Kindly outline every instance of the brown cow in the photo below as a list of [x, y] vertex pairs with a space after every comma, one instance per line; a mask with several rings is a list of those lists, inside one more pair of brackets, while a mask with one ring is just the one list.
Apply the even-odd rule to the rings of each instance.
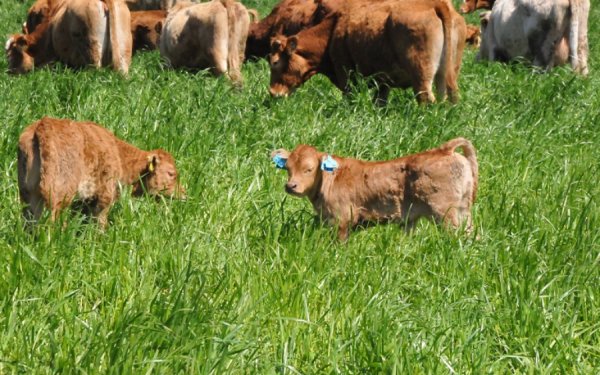
[[470, 13], [476, 10], [481, 9], [492, 9], [492, 8], [494, 4], [495, 0], [464, 0], [464, 3], [461, 5], [460, 10], [463, 13]]
[[435, 102], [432, 87], [435, 80], [438, 97], [443, 100], [448, 95], [454, 103], [458, 98], [458, 86], [457, 82], [466, 36], [465, 20], [454, 10], [449, 0], [394, 0], [373, 2], [361, 0], [348, 1], [340, 11], [329, 14], [318, 24], [289, 37], [279, 36], [272, 38], [270, 62], [271, 70], [270, 92], [272, 96], [287, 96], [316, 73], [323, 73], [340, 89], [347, 93], [351, 78], [349, 71], [354, 70], [366, 76], [373, 76], [378, 85], [376, 100], [385, 104], [390, 87], [413, 88], [419, 102]]
[[167, 12], [163, 10], [152, 10], [150, 11], [135, 11], [131, 12], [131, 30], [133, 41], [133, 51], [144, 49], [151, 50], [157, 49], [159, 44], [159, 40], [163, 25], [167, 15]]
[[269, 15], [259, 22], [254, 22], [250, 24], [245, 53], [246, 59], [267, 57], [270, 51], [270, 38], [276, 34], [280, 34], [289, 36], [297, 33], [306, 27], [316, 24], [321, 20], [315, 19], [318, 3], [313, 0], [282, 0], [273, 9]]
[[[469, 233], [472, 227], [471, 208], [475, 199], [478, 181], [478, 165], [474, 147], [467, 139], [457, 138], [442, 145], [438, 148], [389, 161], [369, 162], [329, 155], [306, 145], [300, 145], [292, 152], [280, 149], [273, 152], [272, 157], [278, 166], [287, 170], [289, 178], [284, 190], [291, 195], [308, 198], [317, 214], [325, 221], [338, 226], [338, 238], [343, 241], [347, 239], [350, 228], [362, 223], [377, 222], [392, 222], [405, 223], [409, 230], [422, 216], [458, 229], [464, 222]], [[464, 156], [455, 152], [457, 147], [462, 147]]]
[[75, 198], [89, 205], [92, 215], [96, 217], [101, 227], [106, 227], [108, 211], [118, 197], [120, 184], [133, 185], [133, 194], [138, 196], [146, 192], [150, 194], [181, 197], [185, 193], [177, 181], [177, 173], [173, 157], [164, 150], [144, 151], [118, 139], [111, 132], [96, 124], [89, 122], [77, 122], [65, 119], [54, 119], [45, 117], [27, 127], [20, 136], [18, 155], [18, 170], [19, 188], [21, 201], [27, 205], [23, 211], [24, 219], [36, 221], [41, 217], [44, 206], [51, 212], [51, 219], [55, 220], [62, 209], [68, 207]]
[[167, 59], [170, 65], [175, 68], [185, 68], [194, 70], [210, 68], [215, 75], [227, 74], [236, 85], [242, 85], [241, 65], [244, 59], [245, 44], [250, 20], [249, 12], [241, 3], [230, 0], [214, 0], [209, 2], [200, 4], [186, 3], [179, 3], [170, 10], [160, 37], [160, 51], [162, 56]]
[[132, 39], [130, 29], [130, 13], [122, 0], [70, 0], [59, 1], [49, 9], [48, 14], [42, 21], [30, 34], [17, 34], [10, 37], [6, 44], [9, 72], [17, 74], [30, 72], [35, 66], [39, 67], [57, 60], [74, 67], [80, 67], [91, 65], [97, 67], [111, 65], [115, 69], [127, 74], [130, 65]]

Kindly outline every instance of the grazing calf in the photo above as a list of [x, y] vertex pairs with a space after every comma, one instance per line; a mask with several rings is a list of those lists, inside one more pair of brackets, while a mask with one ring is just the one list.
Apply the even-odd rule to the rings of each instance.
[[17, 34], [10, 37], [6, 44], [6, 51], [9, 72], [15, 74], [27, 73], [35, 68], [58, 60], [72, 67], [83, 67], [89, 65], [97, 67], [112, 65], [114, 69], [126, 74], [130, 65], [132, 39], [130, 29], [130, 13], [122, 0], [65, 0], [54, 3], [48, 0], [49, 8], [40, 23], [34, 27], [34, 31], [27, 34]]
[[163, 25], [167, 15], [167, 12], [163, 10], [151, 10], [149, 11], [135, 11], [131, 12], [131, 30], [133, 41], [133, 51], [144, 49], [151, 50], [157, 49], [159, 44], [159, 40]]
[[555, 66], [564, 64], [569, 61], [574, 71], [586, 76], [588, 72], [588, 39], [587, 34], [588, 26], [589, 0], [556, 0], [550, 1], [528, 0], [497, 0], [491, 12], [481, 14], [481, 29], [482, 39], [478, 59], [494, 61], [507, 61], [520, 57], [532, 61], [533, 65], [548, 70]]
[[[308, 198], [317, 214], [328, 223], [338, 225], [338, 238], [343, 241], [347, 239], [350, 228], [364, 222], [393, 222], [406, 223], [408, 229], [422, 216], [457, 228], [466, 221], [467, 231], [471, 230], [471, 207], [475, 199], [478, 181], [478, 165], [474, 147], [467, 139], [457, 138], [446, 143], [435, 149], [389, 161], [369, 162], [329, 155], [306, 145], [300, 145], [292, 152], [280, 149], [273, 152], [272, 157], [278, 167], [288, 170], [288, 181], [284, 189], [291, 195]], [[457, 147], [462, 147], [464, 156], [455, 152]]]
[[470, 13], [476, 10], [481, 9], [492, 9], [492, 8], [494, 4], [495, 0], [464, 0], [464, 3], [461, 5], [460, 10], [463, 13]]
[[178, 183], [174, 158], [164, 150], [143, 151], [115, 137], [110, 131], [91, 122], [77, 122], [65, 119], [54, 119], [45, 117], [27, 127], [19, 138], [18, 161], [18, 174], [20, 198], [26, 206], [23, 211], [24, 219], [36, 221], [41, 217], [44, 206], [51, 212], [51, 219], [55, 220], [62, 209], [70, 205], [76, 197], [90, 207], [92, 215], [96, 217], [101, 227], [106, 227], [108, 211], [118, 197], [120, 184], [133, 185], [133, 195], [140, 195], [146, 192], [153, 195], [161, 195], [180, 197], [185, 193]]
[[290, 37], [278, 36], [272, 38], [270, 61], [271, 73], [270, 92], [272, 96], [287, 96], [316, 73], [323, 73], [340, 89], [347, 92], [354, 77], [348, 73], [354, 71], [367, 76], [372, 76], [378, 84], [376, 102], [386, 103], [390, 87], [412, 88], [419, 102], [423, 103], [436, 101], [432, 89], [434, 81], [438, 97], [441, 101], [448, 95], [453, 102], [458, 101], [458, 78], [466, 36], [465, 20], [455, 11], [449, 0], [383, 0], [379, 1], [349, 0], [340, 9], [327, 15], [321, 22]]
[[186, 68], [194, 70], [210, 68], [215, 75], [227, 74], [234, 83], [241, 85], [242, 78], [240, 69], [244, 59], [244, 53], [250, 18], [248, 11], [241, 3], [230, 0], [214, 0], [207, 3], [196, 4], [190, 3], [180, 3], [170, 10], [160, 37], [160, 51], [162, 56], [167, 59], [170, 65], [175, 68]]

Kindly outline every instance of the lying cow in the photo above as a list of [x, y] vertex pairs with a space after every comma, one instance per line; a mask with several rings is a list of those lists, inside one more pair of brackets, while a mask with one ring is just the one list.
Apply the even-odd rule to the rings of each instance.
[[495, 0], [464, 0], [464, 3], [461, 5], [460, 10], [463, 13], [470, 13], [480, 9], [492, 9], [493, 6], [495, 2]]
[[505, 62], [520, 57], [532, 61], [533, 65], [548, 70], [555, 66], [565, 64], [570, 61], [573, 70], [586, 76], [588, 72], [588, 47], [587, 28], [590, 0], [561, 0], [540, 2], [536, 0], [497, 0], [491, 12], [487, 12], [481, 15], [482, 43], [477, 59]]
[[245, 44], [250, 20], [248, 11], [241, 3], [230, 0], [214, 0], [207, 3], [196, 4], [190, 3], [181, 3], [172, 8], [168, 15], [160, 37], [160, 53], [169, 63], [173, 68], [186, 68], [194, 70], [210, 68], [215, 75], [227, 74], [234, 83], [241, 85], [242, 78], [240, 69], [244, 59]]
[[8, 60], [8, 68], [10, 73], [18, 74], [27, 73], [35, 67], [39, 67], [58, 60], [72, 67], [82, 67], [90, 65], [97, 67], [111, 65], [115, 69], [127, 74], [131, 58], [131, 49], [132, 39], [130, 29], [130, 13], [122, 0], [70, 0], [57, 2], [49, 11], [48, 16], [43, 18], [42, 22], [30, 34], [17, 34], [10, 37], [6, 44], [6, 52]]
[[[307, 197], [318, 215], [325, 221], [338, 226], [338, 238], [343, 241], [347, 239], [350, 228], [362, 223], [375, 222], [392, 222], [405, 223], [408, 230], [421, 216], [457, 228], [466, 222], [466, 230], [471, 231], [471, 208], [475, 199], [478, 181], [478, 165], [474, 148], [468, 140], [458, 137], [435, 149], [389, 161], [369, 162], [329, 155], [306, 145], [300, 145], [292, 152], [280, 149], [273, 152], [272, 157], [278, 167], [288, 170], [288, 181], [285, 187], [286, 192], [297, 197]], [[462, 147], [464, 156], [455, 152], [457, 147]]]
[[314, 25], [320, 21], [315, 19], [318, 2], [311, 0], [282, 0], [273, 9], [269, 15], [259, 22], [255, 22], [250, 24], [245, 53], [246, 58], [262, 58], [267, 57], [270, 51], [270, 38], [276, 34], [288, 35], [292, 35], [297, 33], [306, 27]]
[[177, 181], [177, 173], [173, 157], [164, 150], [143, 151], [115, 137], [112, 133], [96, 124], [89, 122], [79, 122], [63, 119], [54, 119], [45, 117], [27, 127], [19, 138], [18, 161], [18, 174], [20, 198], [26, 206], [23, 211], [24, 218], [29, 221], [38, 221], [45, 206], [50, 211], [52, 220], [56, 219], [62, 209], [68, 207], [75, 198], [89, 205], [92, 214], [102, 227], [106, 227], [108, 211], [118, 197], [120, 184], [133, 185], [133, 194], [138, 196], [146, 192], [153, 195], [181, 196], [185, 193]]
[[340, 11], [329, 14], [318, 24], [289, 37], [279, 36], [272, 38], [270, 61], [271, 73], [270, 92], [272, 96], [287, 96], [316, 73], [323, 73], [340, 89], [347, 93], [350, 79], [349, 71], [356, 71], [366, 76], [373, 76], [378, 85], [376, 100], [385, 103], [390, 87], [413, 88], [419, 102], [435, 102], [432, 86], [435, 81], [438, 97], [443, 100], [447, 94], [454, 103], [458, 98], [458, 77], [466, 35], [465, 21], [454, 9], [448, 0], [396, 0], [380, 1], [350, 0]]
[[133, 51], [142, 50], [140, 49], [152, 50], [157, 49], [159, 44], [159, 40], [163, 25], [167, 15], [167, 12], [163, 10], [153, 10], [149, 11], [137, 11], [131, 12], [131, 30], [133, 41]]

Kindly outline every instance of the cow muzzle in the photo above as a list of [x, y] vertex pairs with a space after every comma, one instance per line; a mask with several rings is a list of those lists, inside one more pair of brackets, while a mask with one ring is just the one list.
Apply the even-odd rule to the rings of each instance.
[[272, 97], [277, 98], [287, 98], [290, 92], [285, 86], [278, 85], [276, 86], [272, 86], [269, 88], [269, 92]]

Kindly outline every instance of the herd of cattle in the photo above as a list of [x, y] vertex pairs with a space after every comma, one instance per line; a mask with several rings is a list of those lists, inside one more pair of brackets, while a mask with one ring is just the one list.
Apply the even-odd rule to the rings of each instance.
[[391, 87], [412, 88], [418, 102], [435, 102], [434, 85], [438, 99], [458, 100], [458, 81], [465, 42], [480, 43], [478, 59], [506, 61], [519, 57], [527, 58], [533, 65], [547, 69], [570, 62], [575, 71], [584, 75], [588, 73], [587, 60], [588, 53], [587, 32], [589, 0], [466, 0], [460, 9], [465, 12], [492, 7], [481, 15], [481, 29], [468, 25], [449, 0], [282, 0], [265, 19], [259, 21], [257, 12], [233, 0], [214, 0], [204, 4], [178, 0], [38, 0], [29, 10], [22, 33], [11, 36], [5, 45], [10, 73], [23, 73], [57, 60], [74, 67], [111, 65], [115, 69], [127, 74], [133, 50], [158, 48], [171, 67], [195, 70], [208, 68], [216, 75], [226, 74], [235, 84], [242, 84], [241, 66], [246, 59], [269, 58], [271, 72], [270, 93], [274, 96], [287, 96], [316, 73], [325, 74], [339, 90], [347, 91], [356, 74], [373, 77], [378, 88], [376, 99], [384, 104]]
[[[318, 72], [328, 77], [335, 86], [346, 93], [357, 74], [374, 77], [377, 103], [385, 103], [391, 87], [412, 88], [420, 104], [446, 99], [458, 101], [458, 80], [465, 43], [479, 44], [478, 59], [507, 61], [520, 57], [546, 70], [558, 65], [570, 63], [574, 71], [586, 76], [588, 52], [587, 31], [589, 0], [465, 0], [461, 12], [492, 8], [480, 15], [481, 29], [467, 24], [449, 0], [282, 0], [265, 19], [259, 20], [257, 12], [233, 0], [213, 0], [204, 4], [177, 0], [37, 0], [28, 12], [22, 34], [11, 35], [6, 45], [9, 73], [21, 74], [58, 60], [72, 67], [111, 66], [127, 75], [133, 51], [157, 48], [171, 67], [194, 70], [209, 69], [216, 75], [227, 75], [235, 85], [242, 85], [241, 66], [245, 60], [268, 58], [271, 74], [269, 90], [272, 96], [287, 96]], [[368, 162], [330, 155], [303, 144], [291, 152], [281, 149], [271, 155], [277, 167], [288, 170], [287, 193], [308, 198], [321, 218], [338, 226], [338, 238], [345, 240], [351, 227], [363, 222], [398, 221], [409, 227], [421, 216], [450, 226], [471, 228], [471, 209], [478, 185], [478, 166], [474, 147], [469, 141], [459, 137], [435, 149], [385, 162]], [[53, 219], [76, 198], [84, 202], [86, 210], [105, 227], [109, 209], [119, 195], [119, 185], [132, 184], [134, 195], [145, 193], [183, 198], [186, 192], [178, 183], [174, 158], [164, 150], [143, 151], [119, 139], [96, 123], [44, 118], [28, 126], [19, 139], [18, 166], [20, 196], [25, 206], [23, 214], [27, 221], [38, 221], [45, 206]], [[463, 155], [454, 151], [462, 147]]]

